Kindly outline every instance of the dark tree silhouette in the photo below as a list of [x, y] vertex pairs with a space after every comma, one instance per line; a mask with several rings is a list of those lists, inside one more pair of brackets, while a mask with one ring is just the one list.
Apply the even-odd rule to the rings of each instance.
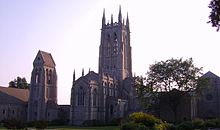
[[151, 64], [149, 69], [150, 69], [147, 73], [147, 77], [146, 82], [147, 80], [147, 86], [151, 88], [155, 91], [158, 92], [166, 92], [166, 96], [167, 95], [169, 100], [168, 103], [174, 114], [174, 118], [176, 122], [177, 116], [177, 108], [180, 102], [182, 97], [190, 91], [196, 91], [199, 84], [203, 82], [200, 82], [200, 78], [202, 69], [194, 66], [192, 58], [185, 60], [181, 59], [183, 58], [177, 59], [172, 59], [174, 58], [164, 61], [156, 62], [156, 63], [152, 65]]
[[156, 92], [155, 94], [152, 88], [147, 86], [146, 80], [147, 79], [141, 76], [136, 76], [134, 77], [135, 79], [135, 85], [137, 93], [137, 96], [142, 106], [142, 107], [146, 112], [151, 113], [156, 113], [156, 112], [158, 109], [158, 98]]
[[22, 78], [18, 76], [17, 78], [12, 81], [9, 82], [9, 87], [16, 88], [24, 89], [28, 89], [29, 87], [29, 85], [24, 77]]
[[210, 21], [207, 22], [210, 23], [212, 24], [212, 27], [216, 27], [217, 29], [217, 31], [219, 31], [220, 25], [220, 1], [218, 0], [211, 0], [211, 1], [208, 7], [212, 9], [211, 10], [209, 17]]

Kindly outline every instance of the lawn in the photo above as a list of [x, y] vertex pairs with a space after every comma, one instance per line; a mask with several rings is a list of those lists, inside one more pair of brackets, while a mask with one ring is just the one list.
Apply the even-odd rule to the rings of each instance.
[[111, 126], [99, 127], [74, 127], [68, 126], [65, 126], [61, 127], [48, 127], [47, 130], [120, 130], [119, 127], [115, 126]]
[[[116, 126], [112, 126], [98, 127], [80, 127], [66, 126], [58, 126], [56, 127], [49, 127], [46, 129], [44, 130], [120, 130], [120, 128]], [[8, 130], [6, 128], [0, 127], [0, 130]], [[34, 128], [32, 129], [32, 128], [28, 130], [36, 130]]]

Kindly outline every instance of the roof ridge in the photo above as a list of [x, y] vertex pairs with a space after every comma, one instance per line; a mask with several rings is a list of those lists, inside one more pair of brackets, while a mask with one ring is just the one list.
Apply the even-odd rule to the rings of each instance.
[[39, 55], [42, 57], [43, 63], [44, 65], [52, 67], [55, 67], [56, 65], [51, 54], [51, 53], [45, 51], [39, 50], [38, 53], [34, 61], [38, 61], [36, 59]]

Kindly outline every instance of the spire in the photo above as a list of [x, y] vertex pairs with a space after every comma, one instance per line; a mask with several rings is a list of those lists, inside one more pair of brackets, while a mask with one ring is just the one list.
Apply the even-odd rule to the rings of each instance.
[[105, 9], [104, 7], [103, 12], [102, 22], [102, 26], [103, 28], [106, 23], [105, 13]]
[[75, 83], [75, 68], [74, 71], [73, 76], [73, 80]]
[[113, 14], [111, 14], [111, 25], [113, 25]]
[[82, 70], [82, 76], [84, 76], [84, 67]]
[[75, 70], [74, 68], [73, 77], [73, 87], [75, 83]]
[[120, 4], [119, 9], [118, 22], [118, 23], [122, 23], [122, 17], [121, 10], [121, 6]]
[[129, 21], [128, 12], [127, 12], [126, 25], [126, 27], [130, 33]]
[[128, 12], [127, 13], [126, 25], [129, 25], [129, 21]]

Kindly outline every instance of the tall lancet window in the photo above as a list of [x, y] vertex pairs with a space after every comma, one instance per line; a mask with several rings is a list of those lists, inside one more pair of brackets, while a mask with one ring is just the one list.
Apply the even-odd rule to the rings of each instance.
[[48, 79], [49, 73], [47, 68], [46, 71], [46, 79], [48, 85]]
[[48, 79], [48, 84], [51, 84], [52, 82], [52, 70], [49, 70]]
[[77, 105], [84, 105], [84, 102], [85, 94], [83, 89], [81, 85], [78, 90], [78, 92], [77, 97], [78, 95], [77, 99], [78, 101], [77, 100]]
[[35, 82], [36, 84], [40, 83], [40, 77], [41, 69], [38, 70], [36, 67], [35, 74]]
[[97, 104], [97, 90], [95, 88], [93, 91], [93, 106], [96, 106]]
[[114, 41], [117, 41], [117, 35], [118, 34], [114, 33]]
[[50, 70], [46, 69], [46, 74], [47, 84], [51, 84], [52, 82], [52, 70]]

